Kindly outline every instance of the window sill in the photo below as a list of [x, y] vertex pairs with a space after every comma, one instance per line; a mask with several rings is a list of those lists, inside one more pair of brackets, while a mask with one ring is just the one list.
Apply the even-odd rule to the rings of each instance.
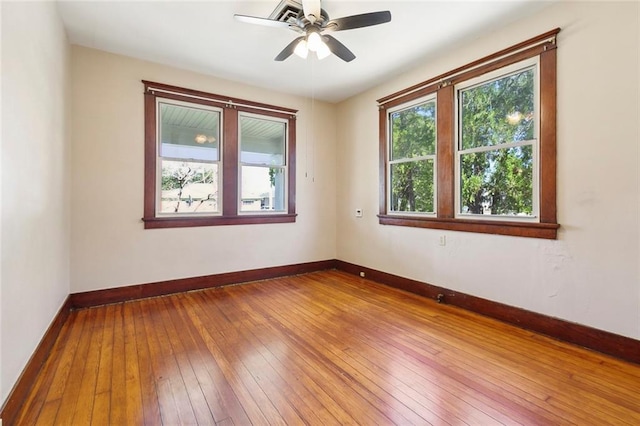
[[557, 230], [560, 225], [552, 223], [538, 223], [522, 222], [500, 221], [488, 221], [464, 219], [456, 219], [402, 216], [392, 215], [378, 215], [380, 224], [385, 225], [403, 226], [469, 232], [503, 235], [534, 238], [553, 239], [557, 239]]
[[142, 219], [145, 229], [169, 228], [188, 227], [211, 226], [239, 225], [258, 224], [291, 223], [296, 221], [296, 214], [266, 214], [264, 215], [218, 216], [202, 217], [168, 217], [162, 218], [154, 217]]

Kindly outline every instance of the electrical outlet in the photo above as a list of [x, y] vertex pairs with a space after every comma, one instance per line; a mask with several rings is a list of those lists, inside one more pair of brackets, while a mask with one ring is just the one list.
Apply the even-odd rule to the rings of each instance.
[[357, 208], [355, 211], [355, 216], [359, 218], [363, 217], [363, 210], [361, 208]]
[[361, 271], [360, 273], [360, 277], [364, 278], [365, 276], [365, 272]]
[[446, 237], [445, 235], [441, 235], [439, 238], [439, 245], [442, 246], [446, 246]]

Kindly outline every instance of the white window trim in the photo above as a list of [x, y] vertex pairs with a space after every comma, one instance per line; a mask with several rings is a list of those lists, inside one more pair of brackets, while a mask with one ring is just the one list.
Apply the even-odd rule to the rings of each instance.
[[[540, 218], [540, 175], [540, 163], [539, 159], [540, 143], [540, 66], [539, 55], [482, 75], [455, 85], [454, 120], [455, 118], [454, 145], [455, 149], [454, 162], [455, 171], [454, 180], [455, 193], [454, 198], [455, 219], [462, 219], [496, 221], [531, 222], [538, 223]], [[460, 114], [459, 107], [460, 103], [459, 96], [462, 90], [482, 85], [501, 78], [518, 73], [529, 68], [534, 68], [534, 114], [535, 118], [534, 127], [534, 140], [512, 142], [484, 147], [480, 147], [462, 150], [460, 146]], [[526, 145], [532, 145], [533, 172], [532, 195], [532, 214], [527, 216], [521, 215], [486, 215], [461, 212], [461, 194], [460, 161], [461, 155], [470, 153], [492, 151]]]
[[[288, 172], [289, 134], [289, 123], [287, 119], [247, 112], [240, 112], [238, 115], [238, 141], [237, 145], [238, 165], [238, 179], [236, 207], [238, 216], [257, 215], [279, 215], [288, 212], [289, 190]], [[254, 163], [246, 163], [241, 161], [242, 141], [241, 116], [283, 123], [285, 127], [284, 133], [285, 139], [285, 150], [283, 154], [283, 159], [284, 165], [273, 165]], [[282, 210], [262, 210], [242, 211], [242, 170], [243, 166], [270, 168], [279, 168], [283, 169], [284, 177], [284, 201]]]
[[[387, 129], [386, 146], [387, 154], [386, 183], [388, 188], [386, 205], [387, 205], [387, 215], [404, 216], [436, 217], [438, 209], [437, 202], [438, 187], [437, 158], [438, 141], [437, 138], [437, 125], [436, 130], [434, 149], [434, 154], [423, 156], [398, 159], [399, 160], [392, 160], [392, 135], [393, 129], [391, 117], [394, 113], [401, 111], [408, 110], [431, 101], [435, 102], [435, 122], [437, 123], [438, 111], [437, 93], [433, 93], [425, 96], [397, 106], [387, 111]], [[415, 162], [425, 160], [433, 160], [433, 212], [401, 211], [391, 211], [392, 201], [391, 165], [407, 162]]]
[[[164, 98], [158, 96], [155, 101], [156, 103], [156, 141], [155, 145], [156, 167], [156, 217], [176, 217], [180, 218], [193, 217], [214, 217], [222, 215], [223, 185], [223, 137], [224, 133], [223, 124], [223, 116], [224, 112], [222, 108]], [[181, 158], [163, 157], [160, 154], [160, 149], [162, 133], [161, 129], [162, 125], [160, 104], [166, 104], [180, 106], [189, 108], [207, 110], [219, 113], [219, 130], [218, 153], [218, 161], [196, 160], [186, 160]], [[217, 183], [218, 203], [218, 211], [214, 212], [194, 212], [172, 213], [162, 212], [162, 160], [192, 162], [218, 165], [218, 179]]]

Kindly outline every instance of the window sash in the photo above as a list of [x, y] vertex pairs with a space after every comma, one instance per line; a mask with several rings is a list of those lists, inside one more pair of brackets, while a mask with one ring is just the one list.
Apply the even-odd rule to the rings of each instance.
[[[437, 211], [437, 169], [436, 154], [426, 156], [416, 157], [408, 159], [396, 160], [389, 163], [387, 180], [387, 184], [389, 189], [387, 202], [388, 208], [388, 214], [393, 215], [408, 215], [431, 216], [435, 216]], [[402, 210], [393, 210], [393, 167], [390, 166], [401, 164], [426, 162], [431, 161], [433, 170], [431, 179], [432, 181], [432, 197], [433, 211]]]
[[[387, 153], [386, 158], [386, 187], [389, 189], [386, 192], [386, 213], [390, 215], [398, 215], [435, 216], [437, 211], [437, 152], [438, 148], [437, 125], [438, 109], [436, 93], [432, 93], [427, 95], [403, 104], [397, 106], [388, 110], [386, 116], [387, 127], [386, 144]], [[393, 114], [406, 111], [433, 102], [435, 107], [435, 115], [434, 120], [436, 124], [434, 139], [434, 153], [412, 157], [404, 157], [393, 159]], [[433, 185], [433, 211], [429, 212], [409, 211], [400, 211], [392, 209], [393, 188], [392, 181], [392, 165], [413, 162], [419, 162], [429, 160], [433, 161], [433, 175], [432, 179]]]
[[[490, 149], [480, 149], [468, 150], [464, 152], [460, 151], [457, 153], [456, 166], [456, 195], [455, 200], [456, 212], [456, 218], [467, 219], [488, 220], [501, 221], [507, 220], [511, 221], [534, 222], [538, 222], [539, 218], [537, 214], [539, 210], [539, 193], [536, 176], [537, 174], [537, 156], [534, 142], [529, 141], [495, 146]], [[462, 177], [461, 164], [463, 155], [478, 153], [485, 153], [493, 151], [502, 151], [517, 147], [525, 147], [532, 146], [532, 190], [531, 194], [532, 200], [532, 215], [526, 215], [510, 214], [492, 215], [474, 213], [462, 212]]]
[[436, 158], [436, 154], [433, 154], [429, 155], [415, 157], [411, 157], [403, 158], [395, 160], [391, 160], [387, 163], [392, 164], [398, 164], [407, 162], [411, 162], [425, 160], [435, 160]]
[[[287, 210], [288, 200], [289, 195], [287, 190], [288, 184], [288, 167], [287, 154], [289, 151], [289, 139], [288, 124], [287, 120], [277, 118], [254, 113], [240, 112], [238, 119], [238, 177], [238, 193], [237, 210], [239, 215], [256, 214], [281, 214]], [[284, 124], [283, 132], [284, 142], [281, 164], [271, 164], [259, 162], [252, 162], [242, 161], [242, 131], [241, 118], [245, 117]], [[253, 211], [243, 210], [242, 188], [243, 182], [243, 174], [242, 172], [244, 167], [251, 167], [273, 169], [282, 169], [284, 181], [282, 184], [284, 195], [283, 205], [281, 209]]]
[[[540, 106], [540, 84], [539, 55], [509, 65], [460, 83], [454, 86], [456, 98], [455, 107], [455, 145], [456, 149], [454, 182], [455, 188], [454, 204], [455, 208], [455, 218], [466, 220], [469, 219], [494, 221], [507, 220], [517, 222], [539, 222], [540, 218], [539, 209], [539, 171], [540, 167], [539, 158]], [[510, 76], [518, 74], [531, 68], [534, 72], [533, 103], [534, 115], [533, 132], [534, 140], [504, 142], [493, 145], [462, 149], [462, 116], [463, 112], [461, 106], [462, 98], [461, 93], [465, 90], [479, 87]], [[462, 212], [462, 184], [461, 161], [463, 155], [468, 154], [502, 150], [520, 146], [532, 146], [532, 160], [533, 164], [532, 183], [532, 215], [491, 215]]]
[[[156, 110], [156, 206], [156, 217], [186, 217], [193, 216], [197, 217], [218, 216], [222, 215], [222, 184], [223, 180], [222, 167], [222, 151], [223, 142], [222, 138], [223, 130], [223, 110], [219, 108], [203, 105], [159, 97], [155, 98]], [[218, 160], [208, 160], [180, 157], [166, 156], [162, 155], [162, 110], [161, 105], [168, 105], [214, 112], [219, 114], [217, 142], [217, 156]], [[189, 163], [209, 164], [217, 166], [217, 180], [215, 189], [218, 195], [216, 199], [217, 209], [215, 212], [162, 212], [162, 170], [164, 161], [171, 161]]]
[[[238, 215], [257, 214], [266, 215], [281, 214], [286, 212], [288, 203], [288, 192], [286, 188], [288, 187], [288, 170], [287, 166], [273, 166], [260, 164], [246, 163], [241, 162], [238, 170], [239, 174], [238, 183], [239, 181], [238, 198]], [[243, 183], [243, 171], [244, 167], [271, 169], [278, 169], [282, 171], [283, 181], [281, 185], [281, 189], [283, 192], [282, 207], [278, 209], [266, 209], [257, 211], [255, 210], [243, 210], [244, 203], [242, 181]], [[274, 191], [277, 189], [275, 186]]]
[[[288, 133], [288, 124], [287, 120], [274, 117], [251, 113], [243, 112], [239, 114], [238, 127], [238, 135], [239, 140], [238, 147], [238, 157], [240, 162], [246, 164], [264, 165], [283, 166], [288, 165], [287, 157], [289, 140]], [[283, 125], [283, 135], [284, 143], [281, 162], [277, 164], [272, 164], [260, 162], [250, 162], [252, 161], [244, 162], [242, 160], [242, 155], [243, 149], [242, 144], [243, 136], [241, 120], [244, 117], [258, 120], [262, 120], [270, 122], [279, 123]]]
[[[399, 157], [394, 159], [393, 150], [395, 143], [393, 139], [393, 115], [399, 113], [406, 112], [429, 103], [434, 103], [434, 123], [437, 123], [437, 98], [436, 94], [432, 94], [409, 103], [400, 105], [399, 106], [388, 111], [388, 126], [389, 130], [388, 139], [388, 157], [389, 161], [396, 161], [408, 158], [417, 158], [412, 156], [406, 157]], [[423, 155], [436, 155], [437, 149], [437, 126], [436, 128], [436, 134], [434, 134], [434, 140], [433, 153], [425, 154]]]
[[[156, 98], [157, 148], [158, 156], [165, 158], [172, 158], [185, 161], [203, 161], [216, 162], [221, 160], [221, 152], [223, 128], [223, 109], [205, 105], [201, 105], [162, 98]], [[218, 121], [217, 126], [217, 133], [213, 135], [215, 146], [216, 159], [212, 160], [201, 158], [182, 156], [173, 156], [164, 152], [163, 141], [163, 124], [162, 114], [163, 106], [168, 106], [181, 108], [189, 110], [201, 111], [217, 114]], [[194, 148], [198, 151], [206, 152], [207, 146], [203, 144], [203, 146], [178, 144], [169, 144], [166, 145], [173, 145], [184, 148]], [[195, 127], [183, 126], [182, 129], [193, 129], [193, 133], [197, 139], [199, 131], [206, 133], [206, 129]]]
[[[217, 181], [214, 187], [217, 194], [216, 200], [217, 211], [170, 212], [163, 212], [162, 204], [163, 202], [162, 177], [162, 170], [163, 162], [168, 160], [165, 158], [159, 157], [159, 161], [157, 161], [157, 175], [159, 178], [157, 181], [156, 204], [156, 215], [159, 217], [187, 217], [192, 216], [196, 217], [219, 216], [222, 214], [222, 181], [221, 177], [222, 173], [220, 162], [205, 162], [187, 161], [180, 159], [176, 162], [182, 162], [200, 164], [213, 165], [217, 166]], [[167, 161], [176, 161], [171, 159]], [[183, 188], [186, 189], [188, 185]]]

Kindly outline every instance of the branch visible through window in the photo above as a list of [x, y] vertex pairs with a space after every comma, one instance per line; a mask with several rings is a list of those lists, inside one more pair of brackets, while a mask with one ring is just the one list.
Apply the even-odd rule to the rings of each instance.
[[[556, 36], [560, 30], [556, 29], [414, 86], [380, 99], [380, 219], [380, 224], [553, 239], [557, 237], [556, 197]], [[436, 111], [435, 130], [429, 130], [432, 122], [420, 108], [420, 103], [433, 97]], [[436, 149], [428, 149], [434, 136]], [[436, 205], [435, 212], [429, 212], [431, 205]], [[429, 161], [435, 161], [435, 167], [429, 165]]]

